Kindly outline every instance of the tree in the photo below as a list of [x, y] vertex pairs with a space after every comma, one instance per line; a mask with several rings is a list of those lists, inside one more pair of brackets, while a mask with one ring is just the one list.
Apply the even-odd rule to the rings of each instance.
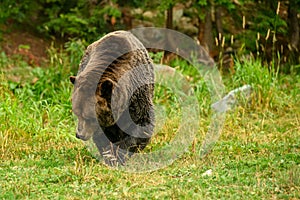
[[289, 1], [288, 14], [288, 18], [289, 30], [290, 36], [289, 34], [290, 40], [290, 44], [293, 50], [294, 50], [298, 51], [299, 47], [299, 21], [297, 16], [300, 10], [300, 0], [291, 0]]
[[[222, 11], [223, 9], [230, 10], [235, 9], [235, 4], [239, 4], [235, 1], [229, 0], [197, 0], [194, 4], [198, 11], [199, 27], [199, 31], [198, 38], [201, 44], [203, 45], [210, 51], [214, 50], [215, 47], [214, 42], [214, 38], [218, 38], [217, 39], [220, 44], [224, 33], [223, 28]], [[220, 34], [222, 37], [219, 37]]]

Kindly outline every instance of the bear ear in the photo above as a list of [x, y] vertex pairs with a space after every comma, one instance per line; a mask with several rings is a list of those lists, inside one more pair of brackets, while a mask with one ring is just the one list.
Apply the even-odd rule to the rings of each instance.
[[111, 98], [113, 87], [113, 82], [110, 80], [105, 80], [100, 86], [101, 96], [108, 100], [109, 99]]
[[71, 76], [69, 77], [72, 84], [74, 85], [76, 80], [76, 76]]

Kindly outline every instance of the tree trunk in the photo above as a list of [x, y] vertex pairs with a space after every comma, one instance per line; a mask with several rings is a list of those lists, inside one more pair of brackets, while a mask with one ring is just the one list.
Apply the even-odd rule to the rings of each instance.
[[167, 15], [166, 24], [166, 28], [171, 29], [173, 29], [173, 5], [169, 5], [171, 6], [167, 9]]
[[222, 8], [223, 7], [219, 6], [216, 8], [215, 15], [215, 19], [217, 32], [218, 34], [219, 43], [222, 41], [219, 41], [223, 39], [221, 38], [219, 38], [219, 34], [221, 34], [223, 37], [223, 29], [222, 22], [222, 18], [221, 14]]
[[[166, 27], [168, 29], [173, 29], [173, 5], [170, 5], [168, 9], [167, 10]], [[164, 55], [162, 61], [163, 63], [168, 64], [171, 58], [172, 54], [173, 53], [166, 50], [164, 51]], [[166, 36], [167, 40], [165, 42], [165, 49], [168, 49], [167, 47], [168, 47], [172, 48], [170, 47], [174, 46], [173, 42], [175, 42], [172, 40], [172, 36], [168, 36], [168, 35]], [[165, 33], [168, 34], [168, 33], [169, 32]]]
[[290, 40], [290, 44], [294, 50], [298, 50], [299, 44], [299, 21], [297, 17], [297, 11], [298, 11], [300, 6], [298, 5], [297, 4], [296, 0], [290, 0], [289, 5], [288, 12], [289, 24]]
[[205, 22], [202, 21], [200, 17], [198, 17], [198, 39], [201, 45], [205, 44], [204, 43], [204, 36]]
[[206, 11], [205, 21], [204, 34], [203, 38], [204, 40], [204, 45], [208, 50], [209, 51], [213, 50], [214, 46], [214, 44], [213, 29], [212, 25], [211, 8], [207, 8]]

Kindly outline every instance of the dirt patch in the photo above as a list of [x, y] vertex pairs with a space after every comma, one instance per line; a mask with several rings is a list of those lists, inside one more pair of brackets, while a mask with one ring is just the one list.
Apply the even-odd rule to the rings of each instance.
[[35, 65], [37, 66], [41, 65], [41, 63], [47, 59], [47, 50], [51, 44], [50, 41], [48, 41], [35, 35], [25, 31], [18, 30], [14, 30], [9, 33], [4, 33], [3, 36], [2, 40], [0, 43], [2, 49], [8, 56], [12, 56], [16, 54], [21, 55], [23, 59], [31, 65]]

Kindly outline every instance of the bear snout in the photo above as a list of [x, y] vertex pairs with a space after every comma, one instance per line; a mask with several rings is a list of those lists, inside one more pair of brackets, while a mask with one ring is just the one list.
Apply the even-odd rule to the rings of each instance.
[[86, 141], [90, 138], [85, 136], [86, 135], [82, 135], [77, 132], [76, 134], [76, 138], [80, 139], [84, 141]]

